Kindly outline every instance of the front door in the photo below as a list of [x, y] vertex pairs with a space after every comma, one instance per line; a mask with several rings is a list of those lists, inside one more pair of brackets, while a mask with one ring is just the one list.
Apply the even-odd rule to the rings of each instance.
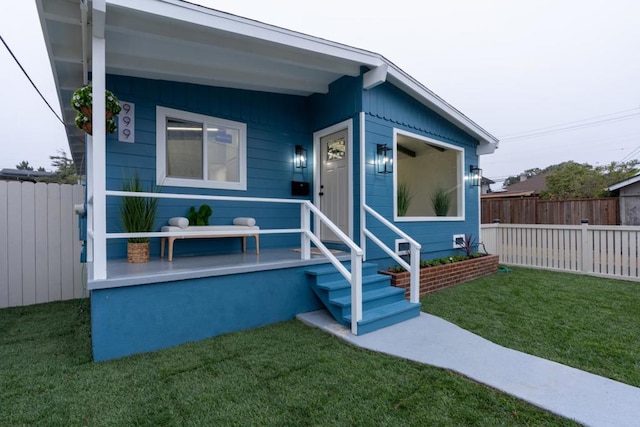
[[[348, 132], [346, 128], [320, 138], [320, 179], [319, 192], [320, 210], [347, 235], [349, 235], [349, 185]], [[322, 223], [320, 229], [320, 237], [322, 241], [335, 242], [340, 241], [334, 233]]]

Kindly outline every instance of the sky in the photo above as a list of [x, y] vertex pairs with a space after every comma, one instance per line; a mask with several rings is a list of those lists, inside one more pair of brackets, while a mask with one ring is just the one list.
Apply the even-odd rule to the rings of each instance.
[[[484, 176], [498, 181], [531, 168], [540, 168], [570, 160], [594, 166], [640, 158], [640, 3], [636, 0], [455, 0], [335, 1], [312, 2], [296, 0], [191, 0], [205, 6], [382, 54], [501, 141], [497, 151], [480, 159]], [[51, 169], [49, 156], [68, 148], [63, 126], [37, 94], [4, 47], [0, 44], [0, 68], [2, 75], [0, 113], [1, 135], [0, 168], [12, 168], [23, 159], [33, 166]], [[34, 0], [13, 1], [0, 15], [0, 33], [55, 111], [60, 112]]]

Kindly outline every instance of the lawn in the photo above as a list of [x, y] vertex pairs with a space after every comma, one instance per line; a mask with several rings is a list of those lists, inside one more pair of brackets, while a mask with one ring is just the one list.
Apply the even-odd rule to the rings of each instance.
[[422, 299], [424, 311], [439, 316], [479, 335], [501, 345], [640, 387], [640, 283], [615, 280], [579, 275], [513, 267], [509, 273], [499, 273], [428, 295]]
[[575, 425], [570, 422], [447, 371], [394, 358], [353, 347], [332, 336], [294, 321], [222, 336], [157, 352], [101, 363], [91, 362], [88, 303], [85, 299], [0, 310], [0, 425], [389, 425]]

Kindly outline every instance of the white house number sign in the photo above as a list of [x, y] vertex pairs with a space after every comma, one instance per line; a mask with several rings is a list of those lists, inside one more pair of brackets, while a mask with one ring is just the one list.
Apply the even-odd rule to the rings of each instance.
[[122, 142], [133, 143], [135, 142], [135, 107], [133, 103], [124, 101], [119, 101], [121, 108], [121, 110], [118, 116], [118, 141]]

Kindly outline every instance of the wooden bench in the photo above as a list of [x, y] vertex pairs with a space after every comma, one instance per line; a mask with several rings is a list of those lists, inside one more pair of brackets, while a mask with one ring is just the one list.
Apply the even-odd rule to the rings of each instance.
[[[173, 247], [174, 241], [178, 239], [201, 238], [221, 238], [238, 237], [242, 239], [242, 251], [246, 253], [246, 240], [247, 236], [253, 236], [255, 240], [256, 254], [259, 254], [259, 234], [253, 231], [259, 230], [259, 226], [231, 225], [217, 225], [213, 226], [189, 226], [185, 228], [174, 226], [163, 226], [161, 232], [178, 232], [183, 234], [176, 236], [161, 237], [161, 259], [164, 255], [166, 242], [168, 242], [168, 261], [172, 261], [173, 257]], [[207, 234], [194, 234], [194, 232], [207, 232]], [[233, 233], [235, 231], [238, 233]]]

